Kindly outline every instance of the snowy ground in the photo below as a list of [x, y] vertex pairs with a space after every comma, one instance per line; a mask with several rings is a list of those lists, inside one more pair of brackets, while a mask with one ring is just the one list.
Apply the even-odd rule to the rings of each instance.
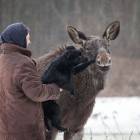
[[85, 127], [85, 131], [89, 129], [94, 133], [121, 133], [125, 134], [130, 133], [135, 133], [140, 134], [140, 98], [136, 97], [130, 97], [126, 98], [120, 97], [121, 98], [115, 97], [113, 98], [97, 98], [96, 101], [95, 107], [92, 114], [87, 123]]
[[112, 98], [96, 98], [96, 103], [92, 114], [87, 123], [85, 127], [85, 136], [84, 140], [92, 140], [92, 138], [98, 140], [140, 140], [140, 98], [136, 97], [119, 97], [114, 97]]

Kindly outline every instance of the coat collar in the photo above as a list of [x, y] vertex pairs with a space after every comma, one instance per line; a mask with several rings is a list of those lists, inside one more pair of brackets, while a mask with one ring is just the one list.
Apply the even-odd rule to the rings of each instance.
[[4, 43], [0, 45], [0, 53], [3, 54], [14, 52], [16, 52], [20, 53], [29, 57], [31, 57], [32, 54], [31, 51], [25, 48], [21, 48], [20, 46], [13, 44], [8, 43]]

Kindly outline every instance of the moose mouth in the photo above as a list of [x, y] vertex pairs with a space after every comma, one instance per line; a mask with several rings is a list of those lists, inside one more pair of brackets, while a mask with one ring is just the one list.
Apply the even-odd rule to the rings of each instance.
[[110, 70], [110, 66], [98, 66], [99, 70], [103, 72], [106, 72]]

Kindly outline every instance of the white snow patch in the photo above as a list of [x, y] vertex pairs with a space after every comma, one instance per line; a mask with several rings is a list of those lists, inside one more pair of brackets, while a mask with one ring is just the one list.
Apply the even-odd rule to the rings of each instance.
[[114, 97], [98, 98], [100, 97], [96, 98], [96, 102], [93, 112], [88, 121], [85, 127], [85, 133], [107, 134], [113, 133], [122, 134], [129, 134], [131, 133], [140, 134], [140, 98], [138, 97]]

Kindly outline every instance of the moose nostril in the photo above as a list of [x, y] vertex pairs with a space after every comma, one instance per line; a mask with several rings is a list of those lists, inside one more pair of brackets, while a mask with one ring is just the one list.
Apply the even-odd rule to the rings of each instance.
[[109, 59], [108, 63], [110, 64], [111, 63], [111, 59]]

